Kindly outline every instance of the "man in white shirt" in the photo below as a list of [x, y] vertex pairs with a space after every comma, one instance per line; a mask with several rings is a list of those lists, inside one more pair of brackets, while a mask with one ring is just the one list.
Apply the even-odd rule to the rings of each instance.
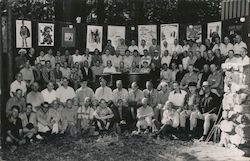
[[[220, 42], [220, 37], [216, 37], [215, 40], [215, 44], [212, 50], [214, 52], [216, 51], [214, 50], [220, 49], [221, 52], [224, 52], [225, 46], [224, 44]], [[226, 55], [224, 53], [221, 54]]]
[[135, 51], [133, 50], [137, 50], [138, 52], [138, 46], [136, 44], [135, 40], [132, 40], [131, 42], [131, 46], [128, 47], [128, 49], [131, 53]]
[[145, 61], [149, 64], [147, 65], [151, 64], [152, 57], [150, 56], [148, 51], [146, 48], [143, 52], [145, 53], [142, 55], [145, 55], [141, 57], [141, 63], [140, 64], [142, 65], [144, 61], [145, 63]]
[[183, 48], [183, 51], [189, 51], [190, 46], [189, 45], [187, 41], [188, 40], [183, 40], [183, 44], [184, 44], [182, 48]]
[[116, 71], [115, 67], [112, 66], [112, 64], [111, 60], [108, 60], [106, 64], [108, 65], [103, 69], [103, 73], [106, 74], [111, 74], [116, 73]]
[[63, 103], [64, 103], [69, 99], [73, 99], [76, 95], [74, 89], [72, 87], [68, 86], [68, 82], [69, 83], [67, 78], [63, 78], [62, 86], [57, 89], [56, 92], [56, 96], [59, 101]]
[[92, 101], [94, 98], [94, 91], [90, 88], [87, 86], [87, 80], [85, 79], [84, 78], [81, 82], [81, 86], [80, 88], [76, 90], [76, 96], [78, 99], [80, 103], [81, 106], [84, 102], [85, 98], [89, 97]]
[[50, 105], [55, 99], [56, 101], [56, 90], [55, 92], [53, 82], [50, 82], [47, 84], [47, 88], [41, 91], [42, 97], [43, 95], [44, 102], [48, 102]]
[[[174, 42], [174, 44], [171, 51], [173, 52], [177, 52], [177, 54], [179, 54], [183, 52], [183, 49], [181, 45], [180, 46], [177, 39], [175, 39]], [[172, 54], [171, 52], [170, 54]]]
[[233, 50], [234, 46], [233, 48], [233, 44], [230, 43], [230, 41], [229, 37], [225, 37], [224, 40], [225, 47], [224, 48], [222, 52], [221, 53], [225, 56], [229, 55], [228, 54], [228, 51]]
[[91, 64], [92, 60], [92, 56], [89, 52], [89, 50], [87, 47], [84, 54], [82, 57], [82, 62], [86, 61], [84, 60], [88, 61], [88, 64]]
[[173, 104], [179, 112], [180, 111], [181, 111], [184, 106], [185, 100], [185, 99], [187, 92], [183, 90], [180, 89], [180, 86], [178, 82], [174, 82], [173, 84], [173, 88], [174, 90], [170, 92], [168, 99], [169, 101], [173, 103]]
[[141, 57], [142, 56], [144, 55], [144, 50], [147, 49], [145, 50], [149, 50], [147, 45], [146, 47], [146, 42], [143, 38], [141, 41], [141, 45], [139, 46], [138, 51]]
[[248, 51], [246, 47], [245, 49], [243, 46], [242, 50], [243, 50], [241, 53], [242, 60], [242, 64], [246, 64], [244, 65], [249, 64], [250, 64], [250, 59], [247, 55]]
[[100, 85], [101, 85], [100, 87], [96, 89], [95, 93], [95, 97], [99, 102], [102, 98], [103, 99], [107, 102], [108, 101], [112, 101], [113, 99], [113, 93], [111, 89], [112, 88], [107, 87], [106, 85], [107, 81], [103, 78], [100, 78]]
[[126, 50], [125, 53], [125, 55], [123, 59], [125, 67], [128, 68], [130, 68], [132, 64], [133, 60], [133, 56], [130, 55], [130, 51], [128, 50]]
[[10, 88], [10, 95], [12, 98], [15, 94], [17, 89], [21, 89], [22, 91], [22, 95], [25, 96], [27, 91], [27, 89], [25, 81], [23, 81], [23, 78], [22, 73], [18, 73], [16, 76], [16, 80], [15, 81], [11, 83]]
[[161, 60], [161, 65], [165, 64], [166, 63], [168, 67], [169, 67], [172, 57], [170, 55], [168, 50], [165, 50], [163, 54], [163, 56]]
[[73, 61], [73, 63], [77, 63], [75, 62], [81, 63], [82, 61], [82, 55], [79, 54], [79, 50], [77, 48], [75, 51], [75, 54], [72, 55]]
[[114, 56], [113, 57], [113, 66], [117, 69], [120, 65], [121, 60], [122, 62], [122, 56], [120, 56], [119, 51], [116, 51]]
[[128, 98], [128, 92], [127, 90], [123, 88], [122, 82], [121, 80], [117, 80], [116, 82], [116, 86], [117, 88], [113, 90], [114, 102], [116, 105], [119, 99], [122, 99], [125, 104], [127, 104]]
[[240, 35], [236, 35], [235, 39], [236, 43], [234, 45], [234, 53], [237, 54], [241, 54], [242, 50], [243, 52], [243, 47], [247, 48], [247, 45], [242, 41], [242, 37]]
[[106, 49], [105, 52], [106, 53], [102, 55], [103, 66], [106, 67], [107, 66], [107, 62], [109, 59], [112, 63], [113, 60], [113, 57], [110, 53], [109, 49]]

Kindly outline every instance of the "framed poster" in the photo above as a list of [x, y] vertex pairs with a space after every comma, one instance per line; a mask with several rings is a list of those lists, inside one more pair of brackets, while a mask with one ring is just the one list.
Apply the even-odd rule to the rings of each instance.
[[186, 32], [187, 36], [186, 39], [188, 40], [192, 40], [196, 42], [201, 42], [202, 40], [202, 25], [196, 25], [192, 26], [194, 25], [191, 25], [187, 26]]
[[141, 46], [141, 40], [145, 40], [146, 42], [146, 46], [149, 47], [152, 45], [152, 40], [153, 38], [157, 39], [157, 26], [155, 25], [138, 25], [138, 47]]
[[[167, 42], [168, 44], [168, 48], [171, 49], [174, 43], [174, 40], [179, 38], [179, 24], [161, 24], [160, 33], [161, 33], [160, 36], [160, 43], [162, 52], [164, 52], [163, 47], [164, 49], [164, 42]], [[170, 54], [172, 51], [169, 50]]]
[[216, 36], [217, 37], [219, 36], [221, 39], [221, 35], [222, 23], [220, 20], [219, 22], [215, 22], [209, 23], [207, 25], [207, 38], [211, 40], [213, 43]]
[[62, 47], [75, 47], [75, 28], [63, 27], [62, 30], [62, 41], [61, 41], [62, 43]]
[[87, 38], [86, 43], [87, 41], [86, 47], [90, 50], [88, 51], [93, 52], [96, 48], [100, 51], [102, 51], [102, 43], [103, 31], [103, 27], [101, 26], [88, 25], [87, 28]]
[[54, 24], [50, 23], [38, 23], [38, 46], [54, 46]]
[[120, 39], [125, 39], [125, 26], [108, 26], [108, 32], [107, 36], [108, 34], [107, 39], [110, 40], [111, 40], [112, 44], [114, 47], [116, 49], [120, 42]]
[[31, 48], [32, 46], [32, 34], [31, 21], [23, 20], [16, 20], [16, 48]]

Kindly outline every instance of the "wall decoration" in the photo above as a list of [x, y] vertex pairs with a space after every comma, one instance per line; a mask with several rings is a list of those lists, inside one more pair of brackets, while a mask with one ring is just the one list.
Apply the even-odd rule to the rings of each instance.
[[32, 36], [31, 21], [23, 20], [16, 20], [16, 48], [31, 48], [32, 46]]
[[62, 44], [62, 47], [75, 47], [75, 38], [76, 40], [75, 35], [75, 28], [63, 27], [62, 30], [62, 42], [61, 40]]
[[103, 27], [101, 26], [88, 25], [87, 28], [87, 43], [86, 47], [88, 48], [90, 52], [93, 52], [96, 48], [100, 51], [102, 51], [102, 45], [103, 31]]
[[50, 23], [38, 23], [38, 46], [54, 46], [54, 24]]
[[108, 32], [107, 36], [108, 34], [107, 39], [110, 40], [111, 40], [112, 44], [116, 50], [117, 47], [120, 43], [120, 39], [125, 39], [125, 30], [126, 30], [125, 26], [108, 26]]
[[152, 45], [152, 40], [153, 38], [157, 39], [157, 26], [155, 25], [138, 25], [138, 47], [141, 46], [141, 40], [145, 40], [146, 42], [146, 46], [149, 47]]
[[207, 25], [207, 38], [209, 38], [213, 43], [216, 36], [217, 37], [219, 36], [221, 39], [221, 30], [222, 24], [220, 20], [219, 22], [215, 22], [209, 23]]
[[202, 26], [200, 25], [190, 25], [188, 26], [187, 27], [187, 35], [186, 39], [188, 40], [192, 40], [196, 42], [201, 42], [202, 40]]

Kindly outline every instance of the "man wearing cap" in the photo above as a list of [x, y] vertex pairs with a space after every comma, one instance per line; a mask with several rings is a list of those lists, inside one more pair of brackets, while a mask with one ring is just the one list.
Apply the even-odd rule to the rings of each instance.
[[26, 56], [25, 56], [27, 52], [25, 49], [20, 49], [18, 52], [19, 55], [15, 58], [15, 63], [16, 67], [18, 70], [21, 69], [27, 60]]
[[81, 86], [80, 88], [76, 90], [76, 96], [79, 100], [81, 105], [83, 103], [86, 97], [89, 97], [91, 100], [94, 99], [94, 91], [86, 85], [88, 84], [88, 83], [86, 79], [83, 79], [81, 82]]
[[113, 93], [111, 89], [111, 88], [106, 86], [107, 81], [103, 78], [101, 76], [100, 81], [100, 85], [101, 85], [100, 87], [96, 89], [95, 93], [95, 97], [99, 102], [102, 98], [103, 99], [107, 102], [109, 101], [113, 101]]
[[217, 119], [218, 115], [219, 108], [220, 104], [220, 101], [217, 95], [211, 92], [210, 86], [208, 81], [204, 81], [202, 85], [202, 90], [204, 91], [204, 95], [202, 96], [201, 97], [199, 105], [199, 111], [197, 110], [191, 113], [190, 118], [190, 131], [192, 132], [197, 125], [197, 119], [203, 119], [204, 121], [204, 127], [203, 136], [199, 139], [204, 141], [205, 140], [210, 128], [210, 125], [211, 121], [215, 121]]
[[197, 83], [195, 82], [190, 82], [188, 85], [188, 91], [184, 105], [184, 110], [180, 114], [180, 125], [181, 129], [185, 134], [187, 129], [185, 129], [186, 127], [186, 119], [190, 117], [191, 113], [197, 111], [198, 109], [199, 102], [200, 100], [199, 95], [197, 91]]
[[157, 41], [154, 37], [152, 40], [152, 44], [149, 48], [149, 53], [152, 57], [153, 55], [153, 54], [156, 50], [159, 54], [161, 50], [159, 45], [157, 45]]
[[233, 49], [236, 55], [237, 54], [241, 54], [241, 53], [243, 50], [243, 48], [247, 48], [246, 42], [245, 44], [242, 40], [242, 37], [240, 35], [236, 35], [235, 38], [236, 43], [234, 45], [234, 49]]

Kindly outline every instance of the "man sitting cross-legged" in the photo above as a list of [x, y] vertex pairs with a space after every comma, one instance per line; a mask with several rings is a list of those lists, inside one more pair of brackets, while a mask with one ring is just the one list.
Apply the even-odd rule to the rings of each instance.
[[192, 132], [197, 125], [197, 119], [201, 119], [204, 120], [204, 127], [203, 136], [199, 139], [204, 141], [205, 140], [210, 128], [210, 121], [214, 121], [216, 120], [218, 116], [218, 112], [220, 104], [220, 101], [217, 95], [211, 92], [210, 86], [208, 82], [206, 80], [202, 85], [202, 89], [204, 90], [204, 94], [201, 98], [201, 100], [199, 106], [200, 110], [199, 111], [197, 110], [191, 113], [190, 118], [190, 129]]
[[33, 140], [33, 136], [35, 136], [35, 134], [37, 139], [44, 139], [39, 135], [37, 135], [36, 134], [37, 132], [37, 120], [36, 113], [32, 111], [32, 104], [28, 103], [26, 104], [26, 108], [24, 108], [24, 110], [20, 112], [19, 117], [21, 119], [23, 128], [23, 132], [26, 137], [26, 140], [32, 142]]
[[108, 130], [109, 130], [112, 122], [112, 120], [114, 116], [113, 112], [112, 111], [108, 106], [107, 108], [107, 104], [105, 100], [103, 99], [100, 100], [100, 104], [97, 108], [94, 113], [94, 118], [96, 119], [99, 131]]
[[61, 121], [62, 123], [61, 132], [59, 133], [64, 134], [62, 133], [70, 134], [72, 136], [76, 136], [77, 132], [76, 124], [77, 120], [77, 112], [78, 108], [77, 106], [73, 106], [73, 103], [71, 99], [68, 99], [66, 102], [65, 106], [62, 110], [61, 117]]
[[179, 125], [179, 114], [173, 107], [173, 103], [169, 101], [167, 101], [164, 106], [163, 109], [164, 110], [163, 115], [161, 122], [155, 119], [153, 121], [153, 125], [158, 131], [152, 135], [154, 136], [152, 137], [159, 136], [166, 134], [171, 134], [171, 137], [177, 138], [176, 137], [174, 134], [174, 131], [176, 131], [176, 129]]
[[78, 129], [79, 129], [82, 131], [80, 132], [92, 134], [94, 130], [94, 110], [91, 106], [91, 101], [90, 97], [85, 97], [85, 99], [81, 106], [81, 107], [78, 108], [77, 113], [78, 117], [77, 115], [78, 122], [77, 120], [78, 124], [77, 122]]
[[19, 107], [17, 106], [12, 106], [11, 111], [11, 113], [7, 121], [6, 128], [7, 135], [6, 138], [7, 145], [10, 145], [11, 147], [11, 151], [15, 151], [18, 145], [21, 145], [26, 143], [26, 142], [23, 136], [23, 131], [22, 122], [20, 118], [18, 117], [19, 113]]
[[136, 125], [138, 129], [136, 133], [135, 131], [136, 134], [140, 134], [142, 130], [146, 130], [144, 132], [145, 134], [149, 133], [152, 129], [152, 119], [154, 115], [154, 112], [151, 106], [149, 105], [148, 104], [148, 98], [143, 98], [142, 101], [142, 105], [141, 107], [137, 109], [137, 118], [138, 120]]
[[196, 85], [197, 87], [197, 83], [193, 82], [190, 82], [188, 85], [188, 92], [185, 103], [184, 108], [186, 109], [184, 110], [180, 113], [180, 126], [182, 130], [182, 133], [186, 135], [186, 119], [190, 117], [191, 113], [194, 112], [198, 111], [198, 107], [200, 99], [197, 90]]

